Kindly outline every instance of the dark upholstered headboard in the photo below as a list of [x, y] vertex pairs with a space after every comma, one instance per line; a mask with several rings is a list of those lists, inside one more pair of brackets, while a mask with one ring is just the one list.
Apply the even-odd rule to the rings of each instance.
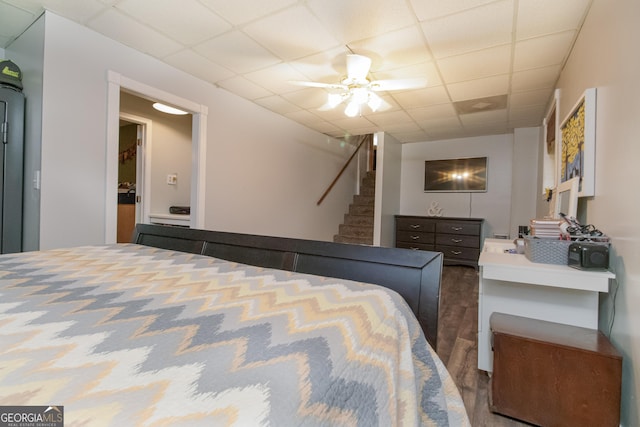
[[437, 329], [441, 278], [443, 261], [442, 253], [395, 248], [388, 248], [246, 234], [191, 229], [171, 226], [137, 224], [131, 242], [148, 246], [204, 255], [245, 264], [377, 284], [395, 290], [407, 301], [420, 323], [428, 341], [435, 350], [437, 345]]

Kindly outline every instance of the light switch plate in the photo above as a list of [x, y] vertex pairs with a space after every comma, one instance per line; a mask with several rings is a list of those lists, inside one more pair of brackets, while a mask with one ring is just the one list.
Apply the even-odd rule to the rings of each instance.
[[167, 184], [172, 185], [176, 185], [177, 183], [177, 174], [168, 174], [167, 177]]

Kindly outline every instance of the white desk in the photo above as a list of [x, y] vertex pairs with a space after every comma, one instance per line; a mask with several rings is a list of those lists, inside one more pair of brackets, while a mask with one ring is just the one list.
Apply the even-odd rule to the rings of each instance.
[[499, 239], [486, 239], [478, 262], [480, 270], [479, 288], [478, 339], [478, 369], [492, 372], [493, 357], [489, 319], [493, 312], [498, 312], [594, 329], [598, 329], [598, 293], [609, 291], [609, 279], [615, 278], [614, 273], [607, 271], [583, 271], [563, 265], [532, 263], [524, 255], [505, 253], [504, 249], [515, 248], [512, 242]]
[[170, 225], [177, 225], [186, 227], [190, 226], [190, 214], [167, 214], [153, 213], [149, 215], [149, 221], [151, 224]]

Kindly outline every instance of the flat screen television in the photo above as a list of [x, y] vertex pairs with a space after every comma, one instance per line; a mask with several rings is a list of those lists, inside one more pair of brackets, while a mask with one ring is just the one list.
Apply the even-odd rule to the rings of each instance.
[[476, 157], [474, 158], [464, 158], [452, 159], [430, 160], [425, 161], [424, 188], [425, 192], [487, 192], [487, 157]]

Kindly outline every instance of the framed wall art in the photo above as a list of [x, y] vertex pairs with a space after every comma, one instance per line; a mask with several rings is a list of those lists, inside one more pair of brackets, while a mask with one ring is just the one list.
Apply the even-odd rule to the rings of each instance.
[[595, 196], [595, 143], [596, 121], [596, 88], [591, 88], [586, 90], [561, 124], [560, 129], [559, 164], [558, 185], [577, 177], [579, 178], [579, 197]]

